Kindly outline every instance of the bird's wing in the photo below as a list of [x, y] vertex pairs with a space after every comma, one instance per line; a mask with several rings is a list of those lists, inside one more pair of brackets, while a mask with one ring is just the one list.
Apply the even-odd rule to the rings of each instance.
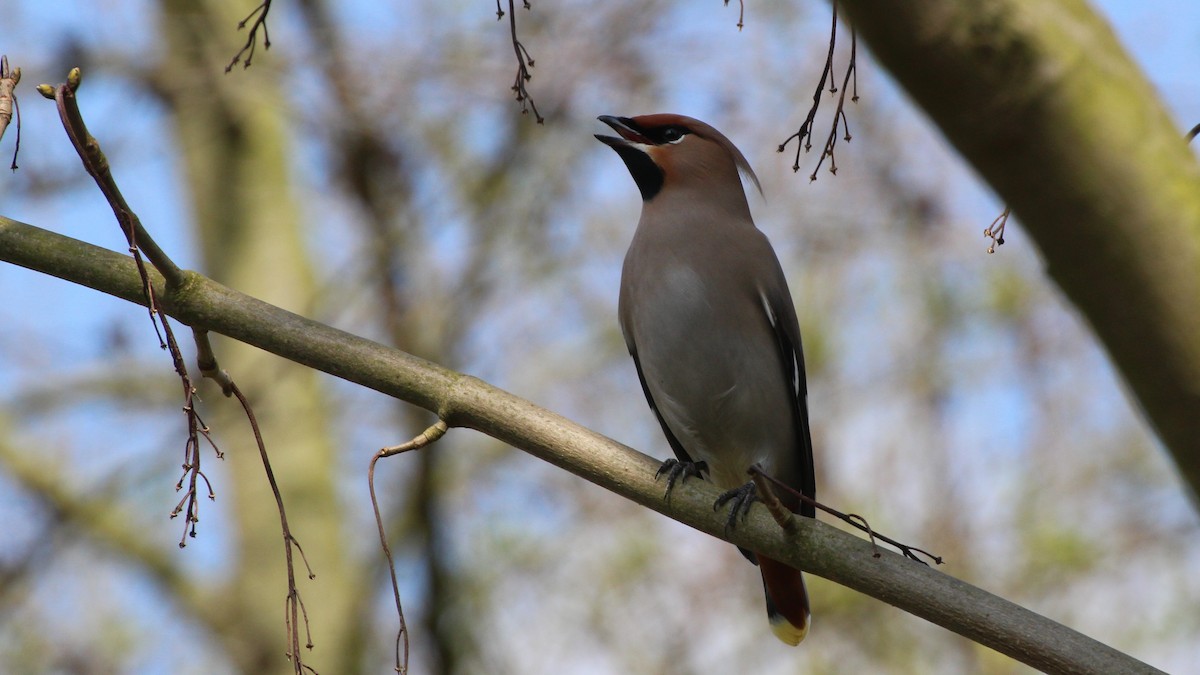
[[[780, 292], [762, 294], [762, 299], [774, 336], [786, 382], [790, 383], [789, 393], [792, 398], [790, 404], [798, 436], [796, 446], [799, 456], [796, 463], [799, 485], [792, 485], [808, 497], [815, 499], [815, 473], [807, 399], [806, 375], [798, 320], [790, 296], [786, 291], [786, 284], [781, 281], [775, 288], [784, 290]], [[815, 507], [806, 503], [801, 503], [799, 514], [810, 517], [815, 517]]]
[[637, 351], [629, 344], [630, 355], [633, 359], [644, 395], [651, 409], [659, 422], [671, 448], [679, 461], [689, 463], [694, 462], [667, 424], [657, 405], [647, 384]]

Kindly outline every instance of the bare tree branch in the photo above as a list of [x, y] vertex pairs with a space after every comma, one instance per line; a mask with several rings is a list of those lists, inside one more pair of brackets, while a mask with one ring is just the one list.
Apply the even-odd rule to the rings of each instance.
[[[752, 507], [745, 521], [725, 534], [726, 517], [711, 510], [720, 490], [704, 481], [691, 481], [677, 486], [668, 504], [654, 478], [659, 462], [551, 412], [469, 376], [302, 317], [226, 288], [200, 275], [188, 272], [187, 283], [170, 291], [155, 274], [163, 306], [173, 317], [195, 328], [211, 330], [429, 410], [452, 427], [474, 428], [634, 501], [695, 528], [887, 602], [1044, 671], [1056, 673], [1130, 672], [1155, 673], [1159, 671], [1099, 642], [973, 586], [892, 552], [877, 552], [871, 543], [812, 519], [799, 518], [795, 534], [785, 534], [761, 506]], [[0, 216], [0, 259], [138, 303], [144, 302], [135, 265], [125, 256]]]

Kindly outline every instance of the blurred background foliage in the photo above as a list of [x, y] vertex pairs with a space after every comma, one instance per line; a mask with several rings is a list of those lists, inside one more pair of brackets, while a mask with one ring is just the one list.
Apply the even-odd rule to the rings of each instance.
[[[1200, 663], [1200, 547], [1194, 506], [1079, 316], [1047, 281], [1017, 223], [995, 256], [979, 233], [1002, 208], [861, 50], [857, 104], [848, 110], [854, 142], [839, 145], [839, 174], [806, 179], [818, 159], [773, 151], [802, 120], [828, 46], [827, 4], [747, 2], [746, 28], [738, 33], [736, 7], [665, 0], [632, 3], [540, 2], [518, 14], [522, 39], [536, 60], [530, 88], [546, 124], [521, 115], [509, 89], [515, 69], [508, 32], [488, 3], [278, 1], [270, 16], [272, 50], [256, 52], [252, 68], [222, 72], [245, 38], [234, 30], [253, 0], [54, 2], [0, 0], [5, 54], [24, 71], [21, 170], [0, 180], [5, 215], [116, 249], [125, 248], [107, 206], [81, 170], [52, 110], [30, 87], [83, 67], [82, 108], [132, 206], [175, 259], [245, 293], [486, 379], [659, 458], [669, 451], [643, 399], [614, 318], [619, 267], [639, 210], [638, 194], [619, 161], [592, 139], [596, 115], [676, 111], [719, 126], [745, 151], [764, 184], [752, 207], [787, 268], [804, 330], [821, 500], [868, 517], [875, 528], [946, 557], [945, 570], [1170, 671]], [[200, 383], [203, 411], [227, 459], [204, 459], [218, 498], [202, 505], [199, 537], [178, 548], [183, 523], [169, 520], [185, 437], [177, 382], [141, 308], [7, 266], [0, 275], [0, 671], [15, 673], [284, 673], [284, 568], [275, 509], [244, 416], [208, 382]], [[911, 616], [822, 580], [810, 579], [816, 624], [802, 648], [784, 648], [768, 632], [757, 573], [728, 547], [478, 434], [454, 429], [435, 449], [382, 462], [376, 478], [395, 546], [417, 673], [1024, 672], [1023, 666]], [[227, 340], [217, 352], [255, 404], [297, 535], [318, 578], [301, 582], [316, 648], [305, 660], [323, 673], [387, 672], [397, 623], [369, 508], [365, 466], [374, 450], [409, 438], [431, 421], [428, 414]], [[1200, 89], [1192, 82], [1167, 97], [1177, 114], [1200, 118]], [[1151, 42], [1166, 29], [1143, 20], [1122, 34]]]

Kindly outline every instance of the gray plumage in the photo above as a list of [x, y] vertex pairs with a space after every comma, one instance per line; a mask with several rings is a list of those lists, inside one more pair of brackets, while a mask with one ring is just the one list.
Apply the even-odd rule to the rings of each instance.
[[[619, 305], [619, 321], [646, 395], [686, 476], [694, 462], [715, 485], [732, 492], [734, 513], [754, 493], [745, 488], [748, 468], [755, 465], [810, 497], [816, 497], [806, 399], [805, 377], [797, 317], [781, 266], [766, 236], [754, 226], [738, 171], [758, 182], [744, 157], [729, 140], [704, 122], [677, 115], [660, 114], [630, 118], [600, 117], [621, 137], [597, 136], [621, 155], [643, 195], [643, 211], [623, 266]], [[796, 645], [808, 630], [808, 601], [800, 574], [791, 567], [746, 553], [762, 567], [772, 627], [783, 641]], [[812, 517], [813, 508], [781, 494], [790, 510]]]

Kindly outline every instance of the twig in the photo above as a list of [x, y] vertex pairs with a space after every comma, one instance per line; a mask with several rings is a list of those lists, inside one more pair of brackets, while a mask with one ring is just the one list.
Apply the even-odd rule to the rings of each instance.
[[81, 84], [82, 74], [79, 68], [73, 68], [68, 75], [68, 82], [54, 87], [44, 84], [37, 87], [44, 97], [55, 99], [63, 125], [85, 168], [95, 181], [108, 202], [129, 244], [140, 249], [171, 286], [183, 283], [183, 273], [152, 239], [125, 200], [111, 173], [107, 158], [101, 150], [98, 142], [88, 131], [81, 114], [75, 92]]
[[784, 531], [790, 533], [796, 531], [795, 515], [784, 506], [772, 489], [761, 467], [756, 465], [750, 473], [757, 489], [758, 498], [765, 505], [772, 516]]
[[[187, 489], [170, 515], [172, 519], [184, 512], [186, 525], [178, 546], [184, 548], [188, 537], [194, 538], [199, 517], [199, 482], [203, 480], [210, 500], [215, 500], [215, 494], [207, 477], [201, 469], [201, 438], [211, 446], [219, 459], [224, 457], [196, 409], [196, 392], [172, 328], [160, 307], [141, 252], [145, 250], [146, 256], [165, 279], [169, 288], [183, 284], [183, 273], [155, 243], [125, 200], [110, 170], [108, 161], [96, 139], [87, 131], [75, 94], [82, 81], [81, 71], [76, 68], [69, 72], [67, 83], [54, 88], [42, 84], [38, 89], [43, 95], [52, 94], [67, 132], [88, 173], [94, 178], [111, 207], [125, 235], [141, 279], [143, 293], [162, 348], [168, 350], [184, 391], [184, 407], [188, 427], [182, 475], [176, 485], [176, 491]], [[305, 564], [310, 578], [314, 576], [298, 541], [290, 531], [282, 498], [272, 470], [258, 423], [249, 402], [226, 371], [220, 369], [206, 329], [193, 329], [198, 365], [202, 375], [216, 381], [224, 394], [238, 399], [250, 423], [279, 512], [284, 541], [288, 580], [288, 594], [286, 599], [285, 628], [288, 634], [288, 654], [296, 674], [316, 671], [303, 663], [300, 650], [299, 619], [303, 619], [309, 650], [313, 647], [306, 609], [295, 582], [293, 546]]]
[[[163, 330], [160, 340], [164, 337], [175, 369], [180, 378], [185, 400], [183, 408], [187, 421], [187, 440], [185, 444], [185, 456], [182, 468], [184, 473], [176, 484], [176, 491], [183, 489], [186, 480], [187, 486], [185, 494], [170, 515], [172, 519], [185, 512], [184, 533], [179, 542], [179, 547], [184, 549], [188, 537], [195, 538], [199, 512], [199, 504], [197, 484], [202, 477], [208, 489], [208, 498], [215, 502], [215, 493], [208, 479], [201, 471], [200, 439], [201, 435], [214, 450], [218, 459], [223, 459], [223, 454], [212, 439], [209, 427], [203, 423], [195, 407], [196, 391], [192, 384], [173, 332], [164, 314], [157, 314]], [[148, 302], [156, 302], [152, 294], [148, 294]], [[139, 271], [144, 273], [144, 267], [139, 266]]]
[[1006, 206], [1002, 213], [994, 219], [990, 225], [984, 231], [984, 236], [990, 238], [992, 242], [987, 249], [987, 254], [993, 254], [998, 246], [1005, 244], [1004, 234], [1006, 225], [1011, 212], [1011, 207]]
[[[779, 480], [762, 471], [761, 467], [755, 465], [750, 468], [749, 472], [762, 493], [763, 486], [768, 481], [787, 493], [816, 508], [824, 511], [866, 533], [870, 539], [872, 544], [876, 546], [876, 539], [881, 540], [899, 550], [905, 557], [927, 565], [917, 554], [923, 555], [938, 564], [943, 564], [942, 558], [919, 548], [904, 544], [874, 531], [863, 517], [857, 514], [846, 514], [823, 504], [805, 495]], [[782, 519], [773, 511], [769, 503], [765, 502], [778, 523]], [[781, 526], [785, 529], [789, 527], [781, 522]], [[877, 550], [874, 557], [880, 557]], [[783, 508], [781, 503], [778, 508]]]
[[[824, 66], [812, 99], [812, 103], [804, 120], [797, 131], [785, 139], [777, 148], [777, 152], [783, 152], [792, 140], [796, 141], [796, 152], [792, 168], [794, 172], [799, 172], [801, 152], [809, 152], [812, 147], [814, 125], [821, 103], [821, 98], [827, 82], [830, 82], [829, 94], [839, 93], [837, 87], [831, 80], [834, 67], [834, 55], [837, 33], [837, 4], [833, 3], [828, 53]], [[847, 86], [851, 87], [852, 95], [850, 99], [854, 103], [858, 102], [856, 62], [857, 42], [856, 30], [851, 26], [851, 43], [849, 59], [844, 76], [840, 95], [838, 99], [829, 134], [822, 149], [822, 153], [810, 177], [810, 182], [816, 180], [818, 171], [826, 158], [830, 159], [830, 172], [836, 175], [837, 169], [834, 150], [838, 140], [839, 124], [845, 130], [842, 140], [849, 142], [851, 137], [844, 105], [846, 98]]]
[[[243, 30], [249, 22], [253, 19], [246, 41], [230, 62], [225, 68], [225, 72], [229, 73], [239, 62], [243, 62], [243, 68], [250, 68], [257, 44], [257, 34], [260, 27], [263, 31], [264, 41], [264, 49], [269, 50], [271, 45], [267, 23], [267, 19], [271, 6], [272, 0], [263, 0], [255, 9], [238, 23], [238, 31]], [[246, 59], [241, 60], [244, 53]]]
[[168, 351], [182, 387], [187, 427], [183, 473], [176, 485], [176, 490], [187, 489], [180, 502], [170, 514], [172, 518], [185, 513], [184, 530], [179, 545], [185, 548], [187, 537], [195, 537], [199, 513], [199, 480], [204, 479], [210, 501], [215, 499], [215, 493], [201, 469], [201, 436], [214, 449], [218, 458], [223, 456], [196, 410], [196, 390], [192, 382], [173, 331], [160, 307], [142, 255], [142, 251], [171, 287], [183, 282], [183, 273], [157, 245], [143, 227], [138, 217], [125, 200], [110, 170], [109, 163], [98, 142], [88, 131], [79, 108], [76, 93], [82, 81], [81, 69], [75, 68], [68, 73], [67, 82], [54, 87], [44, 84], [37, 88], [42, 95], [55, 101], [62, 123], [88, 174], [92, 176], [108, 202], [127, 240], [129, 252], [135, 261], [149, 313], [161, 348]]
[[[538, 124], [544, 124], [544, 119], [540, 114], [532, 97], [527, 90], [526, 84], [532, 77], [529, 70], [534, 67], [534, 60], [518, 38], [516, 16], [514, 4], [515, 0], [508, 0], [510, 30], [512, 43], [518, 66], [514, 83], [511, 88], [515, 95], [516, 101], [520, 103], [522, 115], [532, 112]], [[501, 19], [504, 15], [497, 0], [497, 19]], [[522, 0], [524, 9], [529, 10], [531, 6], [529, 0]]]
[[1197, 124], [1186, 134], [1185, 139], [1189, 144], [1200, 132], [1200, 124]]
[[308, 615], [295, 580], [293, 546], [305, 565], [309, 580], [316, 578], [299, 542], [290, 530], [282, 497], [271, 466], [263, 437], [250, 403], [231, 378], [228, 383], [228, 390], [241, 404], [251, 427], [265, 472], [277, 506], [284, 541], [288, 583], [288, 591], [285, 602], [285, 630], [288, 642], [287, 656], [293, 665], [294, 674], [300, 675], [305, 671], [316, 673], [313, 668], [303, 663], [300, 648], [299, 619], [303, 620], [306, 637], [305, 647], [311, 652], [313, 645]]
[[193, 335], [197, 348], [197, 364], [203, 377], [210, 379], [220, 386], [224, 395], [229, 398], [234, 395], [235, 384], [228, 372], [220, 368], [206, 330], [193, 328]]
[[[738, 21], [736, 25], [740, 32], [744, 26], [744, 0], [739, 0], [739, 16]], [[724, 0], [724, 4], [727, 8], [730, 0]]]
[[[847, 87], [853, 76], [854, 80], [854, 95], [851, 102], [857, 102], [856, 83], [856, 32], [851, 28], [851, 49], [849, 61], [829, 134], [823, 151], [813, 172], [810, 176], [810, 182], [815, 181], [821, 165], [827, 156], [830, 160], [830, 173], [836, 175], [837, 170], [834, 148], [838, 139], [839, 120], [844, 128], [844, 139], [847, 143], [852, 139], [844, 109]], [[831, 94], [835, 91], [831, 88]]]
[[790, 136], [778, 146], [777, 151], [783, 152], [788, 143], [794, 138], [797, 142], [796, 156], [792, 169], [798, 172], [800, 153], [802, 149], [806, 152], [811, 149], [812, 131], [815, 117], [819, 109], [823, 90], [832, 70], [837, 26], [837, 7], [835, 3], [832, 7], [833, 12], [829, 45], [826, 61], [813, 96], [813, 102], [804, 121], [796, 133]]
[[395, 671], [399, 673], [407, 673], [409, 658], [409, 639], [395, 569], [394, 558], [388, 543], [385, 529], [374, 486], [374, 474], [377, 461], [381, 458], [425, 447], [437, 441], [448, 431], [448, 424], [440, 419], [436, 423], [408, 442], [400, 445], [383, 448], [374, 455], [369, 463], [368, 478], [369, 492], [383, 551], [387, 560], [399, 621], [399, 627], [396, 639]]
[[0, 55], [0, 139], [2, 139], [11, 120], [12, 120], [15, 108], [17, 118], [16, 139], [11, 168], [14, 172], [17, 168], [17, 161], [20, 145], [21, 124], [19, 108], [19, 103], [15, 94], [15, 88], [21, 77], [21, 71], [19, 67], [10, 70], [7, 55]]

